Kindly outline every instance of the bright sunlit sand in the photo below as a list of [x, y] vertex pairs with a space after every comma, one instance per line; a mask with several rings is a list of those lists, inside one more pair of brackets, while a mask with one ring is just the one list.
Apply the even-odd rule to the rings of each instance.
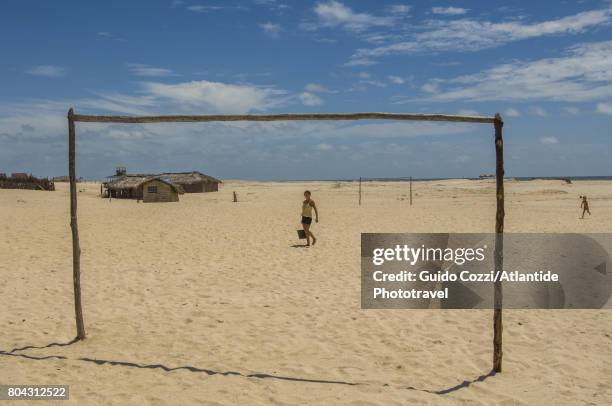
[[[337, 404], [370, 405], [438, 404], [511, 405], [550, 404], [612, 404], [612, 313], [608, 310], [569, 311], [565, 310], [504, 311], [504, 373], [487, 377], [491, 367], [492, 311], [360, 310], [360, 232], [494, 232], [494, 181], [447, 180], [414, 183], [414, 204], [410, 207], [408, 183], [364, 183], [362, 205], [358, 207], [357, 182], [265, 182], [225, 181], [218, 193], [184, 194], [177, 203], [147, 204], [129, 200], [99, 198], [99, 183], [78, 184], [84, 317], [89, 338], [66, 346], [75, 336], [68, 184], [58, 184], [55, 192], [0, 190], [0, 271], [4, 279], [0, 289], [1, 351], [23, 348], [0, 356], [0, 383], [70, 384], [70, 401], [56, 404], [212, 404]], [[608, 232], [612, 227], [612, 181], [518, 181], [506, 180], [506, 232]], [[319, 241], [315, 247], [302, 248], [295, 231], [299, 228], [302, 191], [310, 188], [320, 210], [320, 222], [312, 227]], [[588, 195], [592, 215], [581, 221], [579, 195]], [[234, 190], [239, 203], [232, 203]]]

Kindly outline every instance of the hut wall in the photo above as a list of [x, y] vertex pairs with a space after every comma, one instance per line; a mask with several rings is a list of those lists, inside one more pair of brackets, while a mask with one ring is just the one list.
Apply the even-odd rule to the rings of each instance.
[[177, 182], [183, 189], [185, 193], [201, 193], [205, 191], [205, 188], [204, 181], [198, 181], [200, 182], [190, 183], [185, 183]]
[[218, 191], [218, 183], [216, 182], [206, 182], [204, 186], [204, 192], [214, 192]]
[[179, 201], [178, 194], [176, 190], [166, 183], [155, 180], [148, 181], [150, 182], [145, 182], [142, 186], [143, 202], [175, 202]]
[[132, 197], [133, 198], [135, 198], [139, 200], [143, 200], [144, 193], [142, 184], [136, 188], [134, 190], [133, 188]]
[[136, 188], [107, 188], [108, 192], [112, 198], [123, 199], [136, 199], [143, 200], [143, 191], [142, 186], [140, 186]]

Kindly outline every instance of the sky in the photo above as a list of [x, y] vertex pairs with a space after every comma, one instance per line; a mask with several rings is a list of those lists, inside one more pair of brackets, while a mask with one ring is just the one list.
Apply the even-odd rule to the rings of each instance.
[[[0, 20], [0, 172], [28, 172], [41, 177], [67, 174], [67, 110], [73, 106], [77, 113], [138, 115], [167, 114], [242, 114], [380, 111], [398, 113], [430, 113], [504, 116], [506, 176], [588, 176], [612, 174], [612, 2], [605, 0], [564, 1], [430, 0], [411, 1], [165, 0], [133, 1], [107, 0], [103, 2], [22, 0], [2, 3]], [[354, 179], [360, 177], [471, 177], [494, 172], [493, 126], [478, 124], [381, 121], [163, 124], [143, 125], [77, 123], [77, 175], [96, 180], [112, 174], [116, 165], [126, 165], [129, 172], [200, 171], [224, 179]]]

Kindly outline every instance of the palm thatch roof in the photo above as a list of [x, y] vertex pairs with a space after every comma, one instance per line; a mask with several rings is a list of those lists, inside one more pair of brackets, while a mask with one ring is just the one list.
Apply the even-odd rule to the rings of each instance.
[[180, 184], [173, 182], [172, 179], [162, 175], [125, 175], [118, 177], [114, 177], [112, 179], [105, 183], [105, 187], [110, 190], [123, 190], [136, 189], [143, 185], [143, 184], [153, 180], [157, 180], [169, 185], [180, 194], [184, 194], [184, 191]]
[[108, 190], [116, 190], [135, 189], [139, 187], [142, 183], [149, 179], [154, 177], [148, 175], [126, 175], [119, 177], [115, 177], [104, 184]]
[[103, 183], [108, 190], [118, 190], [137, 189], [145, 182], [153, 179], [157, 179], [169, 184], [176, 188], [179, 193], [185, 193], [181, 185], [188, 185], [202, 182], [221, 183], [220, 180], [197, 171], [190, 172], [177, 172], [175, 173], [169, 172], [158, 174], [120, 174], [107, 177], [107, 182]]
[[164, 173], [158, 175], [160, 176], [169, 179], [172, 183], [189, 184], [197, 183], [202, 181], [207, 182], [217, 183], [221, 183], [220, 180], [208, 175], [202, 173], [197, 171], [190, 172]]
[[179, 185], [172, 182], [168, 179], [161, 176], [160, 176], [149, 178], [140, 183], [144, 186], [147, 183], [153, 181], [158, 181], [168, 185], [179, 194], [183, 194], [184, 192], [183, 188]]

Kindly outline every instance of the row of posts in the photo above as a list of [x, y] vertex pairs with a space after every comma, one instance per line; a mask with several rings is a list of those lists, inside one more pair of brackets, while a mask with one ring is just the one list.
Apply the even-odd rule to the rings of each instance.
[[[410, 205], [412, 206], [413, 201], [412, 175], [409, 179], [410, 191]], [[362, 177], [360, 177], [359, 180], [359, 205], [361, 205], [362, 197]]]

